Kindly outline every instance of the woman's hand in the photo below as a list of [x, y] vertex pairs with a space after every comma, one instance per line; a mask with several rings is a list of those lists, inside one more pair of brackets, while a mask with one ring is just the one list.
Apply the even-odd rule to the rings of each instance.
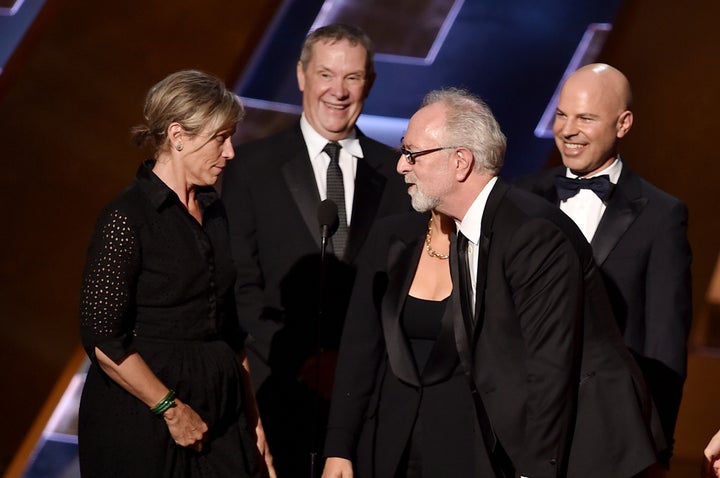
[[702, 470], [702, 478], [709, 478], [720, 477], [720, 431], [718, 431], [712, 438], [704, 450], [704, 460]]
[[273, 464], [273, 458], [266, 440], [265, 434], [260, 420], [259, 419], [255, 430], [257, 441], [257, 446], [258, 452], [265, 464], [265, 468], [263, 471], [263, 477], [273, 478], [277, 478], [277, 476]]
[[184, 404], [181, 400], [175, 397], [175, 406], [170, 408], [163, 413], [163, 418], [173, 439], [178, 446], [189, 447], [198, 452], [202, 451], [202, 446], [203, 442], [207, 437], [208, 427], [198, 414], [188, 405]]

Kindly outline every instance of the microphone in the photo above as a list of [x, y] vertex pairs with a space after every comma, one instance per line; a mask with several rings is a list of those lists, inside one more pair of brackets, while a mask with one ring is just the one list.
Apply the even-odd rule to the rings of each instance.
[[322, 200], [318, 207], [317, 216], [321, 231], [321, 238], [323, 244], [333, 235], [337, 228], [339, 222], [338, 217], [338, 208], [335, 202], [329, 199]]

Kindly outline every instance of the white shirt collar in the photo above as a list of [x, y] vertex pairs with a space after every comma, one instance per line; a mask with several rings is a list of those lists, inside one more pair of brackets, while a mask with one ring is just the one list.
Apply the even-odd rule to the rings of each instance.
[[[329, 140], [325, 138], [314, 129], [307, 120], [303, 112], [300, 121], [300, 127], [305, 140], [308, 152], [310, 158], [314, 158], [318, 156], [322, 153], [323, 149]], [[337, 142], [342, 146], [341, 151], [345, 151], [352, 156], [362, 158], [363, 154], [357, 134], [356, 129], [353, 129], [347, 137]]]
[[489, 195], [497, 181], [497, 176], [491, 179], [483, 188], [466, 213], [461, 222], [456, 222], [457, 230], [463, 234], [472, 243], [478, 245], [481, 232], [482, 220], [485, 208]]

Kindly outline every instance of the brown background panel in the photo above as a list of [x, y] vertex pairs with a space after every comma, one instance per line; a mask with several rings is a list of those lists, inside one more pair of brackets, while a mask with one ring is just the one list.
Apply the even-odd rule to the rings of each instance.
[[714, 144], [718, 136], [720, 100], [720, 2], [713, 0], [692, 0], [683, 4], [669, 0], [637, 0], [628, 2], [615, 24], [615, 30], [608, 40], [603, 56], [626, 73], [633, 84], [635, 119], [633, 129], [622, 145], [622, 153], [636, 171], [663, 189], [685, 201], [690, 209], [689, 235], [695, 257], [693, 265], [696, 315], [704, 309], [704, 299], [720, 246], [720, 222], [718, 190], [714, 183], [720, 178], [720, 155]]
[[4, 203], [3, 225], [0, 234], [0, 378], [2, 385], [0, 400], [4, 426], [0, 438], [0, 471], [6, 466], [63, 367], [78, 345], [78, 307], [80, 282], [87, 244], [99, 209], [131, 180], [143, 154], [130, 143], [128, 129], [141, 120], [142, 105], [147, 88], [174, 70], [196, 68], [215, 74], [232, 86], [278, 6], [280, 0], [246, 1], [209, 0], [201, 2], [181, 0], [170, 2], [132, 0], [110, 4], [88, 0], [49, 0], [0, 78], [0, 158]]

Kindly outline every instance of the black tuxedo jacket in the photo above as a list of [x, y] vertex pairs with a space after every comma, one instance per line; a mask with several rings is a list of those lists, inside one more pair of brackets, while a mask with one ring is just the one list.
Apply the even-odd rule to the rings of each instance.
[[[482, 217], [475, 326], [471, 334], [465, 334], [465, 323], [456, 317], [456, 336], [461, 360], [473, 376], [497, 439], [509, 456], [518, 474], [531, 477], [630, 477], [656, 461], [656, 451], [665, 445], [660, 425], [640, 371], [621, 339], [602, 280], [587, 242], [573, 222], [557, 208], [536, 196], [498, 181], [490, 194]], [[452, 254], [451, 270], [457, 271], [457, 256]]]
[[[622, 172], [612, 192], [591, 244], [595, 260], [600, 269], [612, 303], [613, 311], [626, 343], [639, 363], [657, 406], [669, 444], [671, 445], [686, 375], [687, 343], [692, 314], [691, 279], [691, 252], [687, 237], [687, 208], [682, 202], [660, 190], [638, 176], [623, 163]], [[554, 204], [560, 204], [554, 186], [554, 176], [565, 175], [565, 167], [557, 167], [520, 180], [517, 184], [543, 197]]]
[[[354, 275], [354, 262], [376, 218], [410, 209], [409, 195], [402, 179], [394, 170], [400, 153], [357, 132], [365, 158], [358, 159], [352, 216], [345, 256], [341, 262], [328, 253], [328, 269], [323, 272], [320, 262], [320, 230], [317, 213], [320, 197], [299, 124], [271, 137], [236, 147], [236, 158], [228, 164], [223, 176], [222, 197], [227, 208], [234, 259], [238, 271], [236, 293], [239, 320], [249, 335], [248, 349], [256, 354], [253, 373], [255, 387], [260, 387], [269, 372], [266, 366], [288, 369], [292, 374], [311, 350], [299, 350], [313, 346], [321, 292], [319, 286], [322, 273], [329, 287], [324, 293], [323, 345], [336, 349]], [[277, 338], [278, 333], [291, 337]]]

